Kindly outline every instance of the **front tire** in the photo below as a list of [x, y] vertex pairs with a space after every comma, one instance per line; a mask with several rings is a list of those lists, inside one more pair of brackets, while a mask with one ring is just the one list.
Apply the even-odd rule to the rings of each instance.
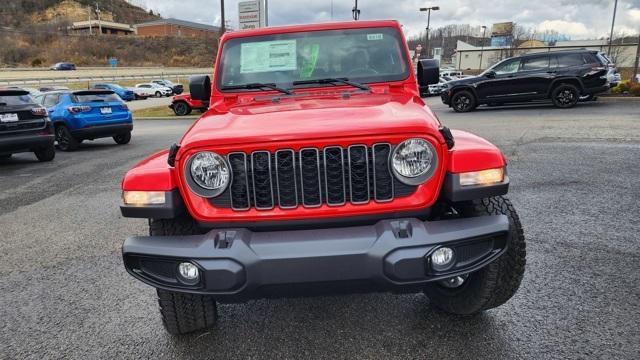
[[157, 98], [161, 98], [162, 97], [162, 93], [159, 91], [158, 90], [155, 94], [156, 99]]
[[125, 133], [119, 134], [113, 137], [113, 139], [116, 143], [120, 145], [124, 145], [129, 143], [131, 139], [131, 132], [127, 132]]
[[48, 162], [52, 161], [55, 157], [55, 147], [52, 145], [47, 147], [39, 149], [35, 151], [34, 152], [35, 155], [40, 162]]
[[576, 105], [579, 99], [580, 95], [578, 88], [573, 85], [569, 84], [561, 84], [552, 91], [551, 99], [554, 105], [559, 108], [570, 108]]
[[[157, 289], [158, 300], [163, 323], [166, 330], [171, 334], [176, 335], [180, 335], [212, 328], [215, 324], [217, 319], [217, 308], [215, 299], [211, 296], [195, 294], [189, 294]], [[149, 232], [151, 236], [192, 235], [196, 235], [204, 233], [198, 227], [194, 220], [187, 216], [173, 219], [151, 219], [149, 222]]]
[[456, 204], [453, 206], [457, 213], [463, 217], [472, 217], [494, 215], [507, 215], [510, 223], [508, 249], [502, 256], [477, 272], [472, 273], [457, 286], [447, 286], [439, 282], [431, 283], [425, 287], [425, 293], [433, 305], [449, 313], [460, 315], [472, 315], [502, 305], [512, 297], [518, 289], [524, 275], [526, 259], [526, 245], [522, 227], [518, 216], [510, 201], [504, 197], [500, 196]]
[[453, 96], [451, 100], [451, 105], [455, 112], [463, 113], [465, 112], [469, 112], [475, 109], [477, 105], [476, 100], [473, 94], [466, 90], [461, 90], [463, 91], [456, 92]]

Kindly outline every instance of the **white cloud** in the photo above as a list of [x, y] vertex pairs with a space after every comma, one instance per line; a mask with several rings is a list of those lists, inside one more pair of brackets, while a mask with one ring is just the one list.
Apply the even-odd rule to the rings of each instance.
[[584, 37], [589, 35], [589, 31], [583, 23], [579, 22], [575, 22], [560, 20], [544, 20], [538, 27], [538, 31], [541, 32], [547, 30], [551, 30], [556, 31], [561, 34], [565, 34], [572, 37]]
[[[537, 29], [551, 27], [575, 39], [596, 38], [608, 36], [613, 8], [613, 0], [485, 0], [481, 1], [473, 0], [360, 0], [361, 19], [398, 19], [403, 25], [408, 36], [417, 35], [426, 28], [427, 18], [425, 13], [419, 12], [419, 8], [429, 5], [440, 6], [440, 10], [431, 13], [431, 29], [450, 24], [469, 24], [473, 26], [486, 25], [490, 27], [492, 23], [508, 21], [514, 21], [525, 27]], [[295, 24], [326, 21], [331, 21], [331, 5], [333, 1], [333, 20], [350, 20], [354, 0], [268, 0], [270, 24], [275, 25]], [[165, 17], [171, 17], [217, 25], [220, 18], [219, 0], [129, 0], [159, 12]], [[616, 27], [627, 32], [632, 28], [637, 33], [640, 29], [640, 0], [619, 0]], [[237, 27], [237, 5], [240, 0], [226, 0], [226, 16], [233, 26]]]

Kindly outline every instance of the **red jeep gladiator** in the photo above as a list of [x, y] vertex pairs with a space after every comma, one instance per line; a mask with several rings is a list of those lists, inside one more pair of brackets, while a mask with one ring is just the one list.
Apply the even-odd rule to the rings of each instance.
[[174, 335], [212, 327], [216, 320], [216, 304], [270, 297], [369, 291], [424, 292], [433, 305], [453, 314], [472, 315], [503, 304], [516, 293], [525, 270], [525, 241], [518, 216], [505, 195], [509, 186], [504, 155], [494, 145], [468, 132], [448, 130], [421, 99], [417, 87], [439, 82], [438, 64], [431, 60], [420, 60], [416, 77], [402, 30], [396, 21], [361, 21], [267, 28], [227, 33], [222, 37], [212, 81], [208, 76], [192, 77], [190, 86], [192, 98], [210, 102], [210, 108], [171, 149], [152, 155], [128, 172], [123, 181], [122, 216], [149, 219], [149, 236], [132, 236], [123, 243], [124, 266], [132, 276], [156, 288], [164, 327]]
[[169, 106], [174, 112], [178, 116], [185, 116], [190, 114], [194, 109], [199, 110], [203, 112], [208, 108], [209, 99], [203, 100], [193, 99], [190, 94], [180, 94], [173, 97], [172, 102]]

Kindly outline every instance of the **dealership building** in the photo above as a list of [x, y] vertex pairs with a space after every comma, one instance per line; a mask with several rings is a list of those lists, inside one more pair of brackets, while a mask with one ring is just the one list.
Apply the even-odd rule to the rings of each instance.
[[168, 19], [162, 19], [134, 25], [139, 36], [178, 36], [205, 37], [218, 36], [220, 32], [220, 27], [170, 18]]

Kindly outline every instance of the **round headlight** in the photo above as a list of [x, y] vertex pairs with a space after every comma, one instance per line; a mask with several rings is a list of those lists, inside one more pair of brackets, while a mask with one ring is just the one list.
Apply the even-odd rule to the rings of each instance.
[[417, 138], [409, 139], [403, 142], [396, 147], [392, 155], [392, 165], [393, 171], [397, 178], [402, 182], [409, 185], [418, 185], [423, 183], [431, 177], [437, 167], [437, 159], [434, 148], [428, 141]]
[[215, 197], [224, 191], [230, 182], [231, 174], [229, 167], [224, 158], [217, 154], [212, 152], [200, 152], [191, 157], [188, 163], [189, 176], [187, 179], [193, 191], [202, 196], [207, 197]]

